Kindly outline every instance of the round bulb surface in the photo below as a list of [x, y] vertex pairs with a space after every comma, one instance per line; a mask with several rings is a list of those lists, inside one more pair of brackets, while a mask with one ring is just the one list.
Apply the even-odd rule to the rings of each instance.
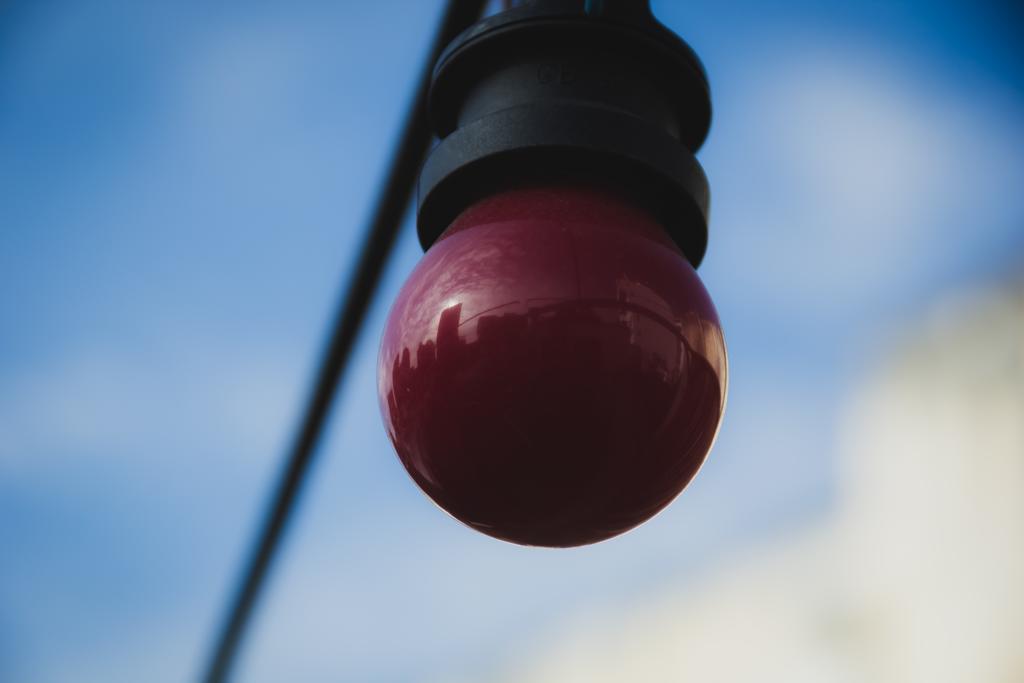
[[476, 530], [515, 543], [546, 546], [575, 546], [601, 541], [631, 529], [663, 509], [692, 479], [711, 448], [724, 408], [727, 378], [726, 350], [716, 311], [695, 271], [652, 216], [629, 201], [593, 187], [519, 188], [490, 196], [467, 209], [430, 248], [399, 293], [387, 321], [378, 358], [379, 395], [386, 428], [402, 462], [418, 486], [445, 511]]

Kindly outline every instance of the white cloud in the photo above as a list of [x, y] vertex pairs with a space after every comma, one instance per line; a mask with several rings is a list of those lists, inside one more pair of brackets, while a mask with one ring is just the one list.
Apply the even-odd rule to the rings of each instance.
[[708, 568], [701, 580], [675, 583], [625, 605], [607, 605], [581, 615], [535, 642], [532, 655], [511, 661], [491, 680], [544, 682], [659, 681], [669, 680], [849, 682], [952, 683], [1018, 680], [1024, 671], [1019, 649], [1024, 632], [1024, 501], [1018, 493], [1024, 470], [1024, 290], [1009, 296], [996, 292], [970, 297], [918, 332], [864, 384], [846, 416], [842, 451], [849, 485], [836, 513], [804, 531], [777, 538]]
[[[0, 388], [0, 470], [42, 469], [68, 458], [103, 460], [150, 457], [154, 451], [219, 447], [228, 459], [276, 454], [306, 379], [296, 360], [274, 350], [251, 348], [222, 349], [216, 342], [178, 339], [161, 347], [76, 350], [60, 357], [16, 369]], [[181, 460], [161, 456], [159, 460]]]
[[[744, 81], [733, 85], [731, 99], [719, 105], [715, 136], [706, 156], [716, 191], [708, 272], [732, 291], [741, 290], [746, 304], [771, 305], [807, 316], [833, 316], [865, 303], [885, 304], [893, 290], [927, 286], [954, 266], [967, 264], [1008, 244], [1024, 221], [1024, 157], [1018, 152], [1024, 145], [1018, 119], [1024, 105], [983, 81], [937, 79], [938, 66], [913, 66], [904, 57], [861, 47], [802, 45], [800, 51], [751, 64]], [[714, 275], [717, 268], [728, 268], [728, 276]]]

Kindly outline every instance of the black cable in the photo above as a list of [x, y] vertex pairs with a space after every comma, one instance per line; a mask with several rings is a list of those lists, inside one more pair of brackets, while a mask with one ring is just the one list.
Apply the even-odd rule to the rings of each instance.
[[431, 136], [426, 114], [426, 102], [433, 66], [443, 48], [459, 33], [480, 17], [485, 0], [448, 0], [430, 52], [429, 60], [420, 77], [398, 146], [376, 206], [357, 266], [337, 317], [310, 396], [294, 441], [288, 453], [284, 469], [274, 491], [268, 514], [261, 528], [252, 554], [245, 567], [239, 588], [233, 598], [203, 679], [207, 683], [226, 683], [240, 645], [285, 530], [321, 435], [351, 350], [411, 197], [417, 173], [428, 150]]

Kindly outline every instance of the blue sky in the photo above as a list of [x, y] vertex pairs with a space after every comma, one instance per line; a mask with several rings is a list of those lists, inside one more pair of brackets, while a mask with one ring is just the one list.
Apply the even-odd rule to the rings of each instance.
[[[25, 681], [181, 680], [198, 670], [292, 428], [426, 46], [436, 2], [134, 3], [97, 0], [91, 3], [15, 2], [0, 22], [0, 541], [0, 678]], [[713, 187], [711, 242], [701, 273], [724, 322], [731, 363], [729, 407], [719, 442], [697, 480], [663, 515], [621, 539], [572, 552], [523, 549], [472, 533], [437, 511], [410, 483], [385, 439], [374, 394], [376, 346], [389, 302], [421, 254], [407, 223], [360, 341], [311, 482], [243, 659], [240, 680], [426, 681], [486, 669], [518, 653], [545, 628], [592, 605], [626, 600], [788, 526], [807, 524], [829, 507], [835, 488], [835, 421], [863, 369], [897, 337], [900, 323], [946, 292], [1020, 270], [1024, 237], [1024, 62], [1013, 44], [1011, 7], [968, 3], [681, 3], [653, 2], [656, 15], [696, 47], [712, 79], [716, 121], [701, 157]]]

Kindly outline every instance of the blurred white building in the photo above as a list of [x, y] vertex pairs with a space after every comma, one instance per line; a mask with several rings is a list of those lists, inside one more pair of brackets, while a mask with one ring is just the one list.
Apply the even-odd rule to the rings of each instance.
[[976, 293], [937, 309], [866, 382], [850, 405], [840, 437], [842, 497], [833, 516], [793, 537], [777, 539], [641, 602], [580, 616], [548, 636], [527, 661], [510, 662], [497, 681], [579, 683], [660, 681], [830, 683], [1007, 683], [1024, 681], [1024, 289], [1014, 293]]

